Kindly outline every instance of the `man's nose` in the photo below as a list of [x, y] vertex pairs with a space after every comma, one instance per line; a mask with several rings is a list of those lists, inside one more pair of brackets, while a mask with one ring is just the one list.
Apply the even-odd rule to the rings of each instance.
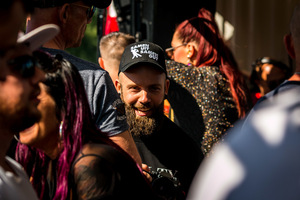
[[151, 101], [149, 92], [148, 92], [144, 90], [141, 91], [141, 96], [139, 100], [141, 104], [142, 103], [145, 104], [145, 103], [149, 103]]

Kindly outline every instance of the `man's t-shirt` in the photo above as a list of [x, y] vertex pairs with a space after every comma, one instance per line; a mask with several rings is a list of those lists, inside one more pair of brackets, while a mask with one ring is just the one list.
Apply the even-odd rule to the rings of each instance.
[[97, 126], [102, 132], [106, 132], [109, 136], [113, 136], [121, 133], [129, 129], [127, 124], [124, 106], [116, 90], [108, 73], [99, 66], [91, 62], [89, 62], [74, 56], [62, 50], [53, 49], [45, 48], [41, 48], [53, 55], [60, 54], [67, 60], [76, 66], [83, 80], [84, 85], [86, 92], [90, 108], [92, 112]]
[[164, 116], [164, 120], [161, 129], [149, 135], [140, 137], [134, 136], [134, 140], [137, 146], [139, 152], [142, 159], [142, 162], [146, 164], [151, 167], [154, 172], [159, 168], [167, 170], [172, 170], [181, 183], [183, 188], [187, 192], [189, 187], [196, 172], [204, 156], [200, 149], [194, 141], [179, 127], [168, 118]]
[[3, 200], [13, 200], [17, 199], [20, 200], [26, 200], [30, 199], [33, 200], [38, 200], [38, 198], [32, 186], [29, 181], [29, 179], [25, 172], [22, 168], [21, 165], [12, 159], [8, 157], [5, 157], [5, 160], [8, 165], [12, 168], [15, 173], [14, 175], [12, 172], [6, 171], [0, 165], [0, 199]]

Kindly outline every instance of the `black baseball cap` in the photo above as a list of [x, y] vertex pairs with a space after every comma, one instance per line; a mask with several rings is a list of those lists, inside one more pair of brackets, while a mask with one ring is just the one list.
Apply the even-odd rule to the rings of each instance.
[[119, 67], [119, 72], [117, 73], [124, 72], [128, 69], [133, 66], [135, 66], [138, 64], [149, 64], [158, 68], [166, 74], [167, 74], [166, 69], [165, 61], [165, 57], [163, 49], [159, 46], [153, 43], [149, 42], [141, 41], [143, 42], [138, 42], [128, 45], [123, 52]]
[[[34, 7], [43, 8], [47, 8], [60, 6], [66, 3], [71, 3], [79, 1], [80, 0], [33, 0], [33, 5]], [[98, 8], [104, 8], [108, 7], [111, 3], [112, 0], [82, 0], [84, 3], [90, 6], [94, 6]]]

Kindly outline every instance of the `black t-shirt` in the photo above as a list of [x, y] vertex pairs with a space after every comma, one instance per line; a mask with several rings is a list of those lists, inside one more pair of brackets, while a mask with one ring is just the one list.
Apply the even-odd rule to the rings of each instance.
[[175, 174], [182, 186], [185, 192], [187, 192], [189, 187], [196, 172], [204, 156], [203, 155], [200, 149], [197, 145], [185, 132], [169, 119], [165, 116], [164, 119], [163, 124], [160, 130], [155, 132], [148, 136], [134, 137], [137, 147], [142, 159], [142, 162], [146, 164], [151, 167], [154, 172], [158, 168], [162, 168], [172, 170]]
[[[80, 199], [77, 197], [85, 194], [88, 200], [89, 196], [93, 199], [113, 200], [126, 199], [138, 200], [142, 199], [153, 200], [159, 200], [159, 198], [152, 189], [150, 184], [139, 169], [137, 163], [128, 155], [124, 152], [121, 152], [110, 145], [90, 143], [85, 145], [85, 150], [80, 151], [80, 152], [73, 164], [71, 173], [72, 180], [70, 184], [71, 188], [72, 198], [73, 200]], [[75, 173], [76, 169], [80, 170]]]

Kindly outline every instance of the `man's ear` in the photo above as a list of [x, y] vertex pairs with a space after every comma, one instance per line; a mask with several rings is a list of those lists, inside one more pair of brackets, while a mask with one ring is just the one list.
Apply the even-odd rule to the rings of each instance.
[[66, 23], [68, 18], [70, 14], [70, 4], [66, 4], [68, 3], [65, 4], [60, 8], [59, 13], [59, 18], [61, 22], [65, 24]]
[[105, 70], [104, 62], [101, 56], [100, 58], [99, 56], [98, 61], [98, 62], [101, 68], [103, 68]]
[[289, 55], [292, 59], [295, 59], [296, 55], [295, 56], [295, 51], [292, 35], [290, 34], [286, 34], [284, 37], [284, 42], [286, 50]]
[[170, 84], [170, 80], [167, 78], [165, 82], [165, 95], [169, 94], [168, 93], [168, 91]]
[[115, 85], [116, 89], [119, 94], [121, 93], [121, 85], [118, 78], [117, 80], [116, 78]]
[[31, 15], [28, 15], [26, 19], [26, 25], [28, 25], [28, 23], [29, 23], [31, 19]]

